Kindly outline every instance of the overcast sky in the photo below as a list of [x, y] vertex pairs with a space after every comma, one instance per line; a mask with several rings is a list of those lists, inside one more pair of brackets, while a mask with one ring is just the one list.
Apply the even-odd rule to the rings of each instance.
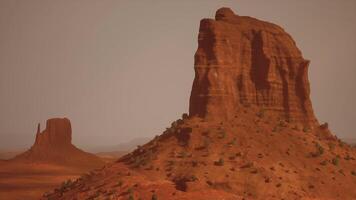
[[291, 34], [306, 59], [311, 60], [309, 75], [311, 84], [311, 96], [315, 112], [320, 122], [328, 121], [331, 129], [341, 138], [356, 137], [354, 130], [356, 115], [356, 1], [352, 0], [329, 1], [321, 0], [242, 0], [228, 1], [206, 0], [155, 1], [113, 0], [62, 0], [58, 1], [36, 0], [0, 0], [0, 149], [11, 149], [29, 147], [34, 142], [37, 123], [41, 121], [43, 130], [45, 120], [54, 117], [68, 117], [72, 123], [74, 144], [80, 147], [91, 146], [114, 145], [136, 138], [153, 136], [159, 134], [184, 112], [188, 112], [188, 105], [191, 87], [194, 76], [193, 60], [197, 45], [197, 36], [200, 18], [213, 18], [217, 9], [226, 6], [230, 7], [239, 15], [247, 15], [278, 24]]

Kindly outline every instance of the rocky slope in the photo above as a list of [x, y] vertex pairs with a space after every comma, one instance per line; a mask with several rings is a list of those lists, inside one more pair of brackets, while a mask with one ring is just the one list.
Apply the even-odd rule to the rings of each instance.
[[11, 161], [30, 163], [45, 163], [65, 165], [75, 166], [82, 167], [88, 167], [92, 168], [95, 166], [101, 166], [104, 162], [96, 156], [92, 154], [83, 151], [74, 146], [71, 142], [72, 136], [71, 124], [68, 118], [54, 118], [47, 120], [46, 124], [46, 128], [41, 132], [40, 128], [40, 124], [38, 124], [38, 128], [34, 145], [27, 151], [17, 156], [13, 159]]
[[93, 171], [72, 182], [68, 182], [50, 194], [44, 195], [43, 199], [191, 199], [213, 200], [260, 199], [288, 199], [349, 200], [356, 199], [356, 153], [355, 149], [343, 143], [330, 133], [327, 124], [319, 125], [314, 115], [309, 97], [309, 85], [307, 76], [308, 62], [302, 56], [291, 37], [278, 26], [249, 17], [236, 16], [228, 7], [217, 10], [215, 19], [203, 19], [200, 24], [199, 45], [195, 57], [195, 76], [190, 101], [190, 113], [175, 122], [161, 135], [127, 155], [123, 156], [115, 163], [107, 165], [102, 169]]

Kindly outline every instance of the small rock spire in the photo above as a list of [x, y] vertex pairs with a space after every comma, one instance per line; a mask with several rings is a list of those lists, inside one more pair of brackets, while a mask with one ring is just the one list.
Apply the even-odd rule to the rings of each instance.
[[41, 133], [40, 132], [40, 123], [38, 123], [37, 130], [37, 134]]

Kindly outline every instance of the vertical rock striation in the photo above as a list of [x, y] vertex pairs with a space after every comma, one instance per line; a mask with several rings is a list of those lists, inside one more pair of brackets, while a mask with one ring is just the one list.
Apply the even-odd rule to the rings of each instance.
[[248, 106], [272, 111], [283, 118], [309, 125], [316, 125], [317, 121], [314, 115], [310, 99], [310, 93], [308, 77], [308, 71], [309, 61], [303, 58], [293, 39], [280, 27], [274, 24], [249, 17], [235, 15], [230, 8], [221, 8], [216, 13], [215, 19], [201, 19], [198, 40], [198, 48], [195, 55], [195, 75], [190, 100], [189, 114], [207, 118], [215, 118], [228, 119], [238, 114], [239, 107]]

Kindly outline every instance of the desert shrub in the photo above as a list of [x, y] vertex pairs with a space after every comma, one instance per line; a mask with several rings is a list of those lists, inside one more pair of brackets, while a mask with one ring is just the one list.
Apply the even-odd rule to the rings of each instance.
[[324, 161], [320, 162], [320, 165], [324, 165], [323, 166], [327, 165], [327, 160], [322, 160]]
[[339, 157], [338, 156], [332, 159], [332, 164], [336, 166], [338, 166], [339, 162]]
[[348, 154], [343, 158], [346, 160], [351, 160], [353, 158]]
[[276, 126], [272, 129], [272, 132], [277, 132], [278, 130]]
[[303, 132], [306, 132], [304, 133], [309, 132], [309, 128], [307, 127], [303, 127]]
[[354, 176], [356, 176], [356, 171], [351, 171], [351, 174]]
[[190, 181], [197, 181], [199, 179], [194, 175], [193, 174], [190, 178]]
[[233, 156], [229, 156], [229, 160], [235, 160], [236, 156], [235, 158], [235, 155], [231, 155]]
[[250, 168], [254, 166], [255, 165], [251, 162], [249, 162], [245, 164], [240, 167], [241, 168]]
[[134, 198], [133, 189], [131, 188], [130, 187], [128, 191], [129, 195], [129, 200], [134, 200]]
[[180, 133], [175, 135], [175, 136], [177, 139], [180, 146], [187, 146], [189, 143], [191, 135], [190, 137], [190, 135], [192, 131], [192, 128], [188, 127], [186, 128], [182, 128], [180, 132], [178, 132]]
[[324, 148], [318, 143], [316, 143], [316, 152], [313, 152], [312, 155], [313, 157], [317, 157], [320, 156], [324, 153]]
[[236, 137], [235, 139], [234, 137], [233, 140], [227, 144], [231, 146], [236, 145], [237, 141]]
[[224, 165], [224, 161], [221, 157], [217, 162], [216, 160], [214, 164], [217, 166], [223, 166]]
[[171, 123], [171, 127], [173, 128], [176, 128], [178, 125], [178, 123], [179, 122], [175, 121]]
[[117, 186], [120, 187], [123, 185], [123, 181], [121, 180], [120, 179], [117, 183]]
[[333, 151], [334, 150], [336, 145], [333, 143], [328, 143], [329, 150]]
[[178, 154], [178, 158], [183, 158], [187, 157], [187, 152], [183, 151]]
[[298, 131], [299, 131], [299, 127], [296, 125], [291, 129]]
[[286, 127], [287, 126], [286, 121], [282, 120], [281, 119], [278, 123], [278, 126], [281, 127]]
[[264, 109], [260, 109], [262, 110], [258, 111], [256, 115], [260, 118], [263, 118], [265, 115], [265, 110]]
[[182, 119], [186, 119], [190, 116], [186, 113], [183, 113], [182, 115]]
[[158, 200], [157, 195], [154, 193], [152, 196], [151, 200]]
[[69, 180], [63, 182], [60, 187], [59, 190], [59, 191], [63, 192], [67, 190], [72, 184], [73, 183], [71, 179], [67, 179]]
[[226, 137], [226, 133], [227, 132], [223, 131], [219, 133], [219, 137], [220, 139], [224, 139]]

